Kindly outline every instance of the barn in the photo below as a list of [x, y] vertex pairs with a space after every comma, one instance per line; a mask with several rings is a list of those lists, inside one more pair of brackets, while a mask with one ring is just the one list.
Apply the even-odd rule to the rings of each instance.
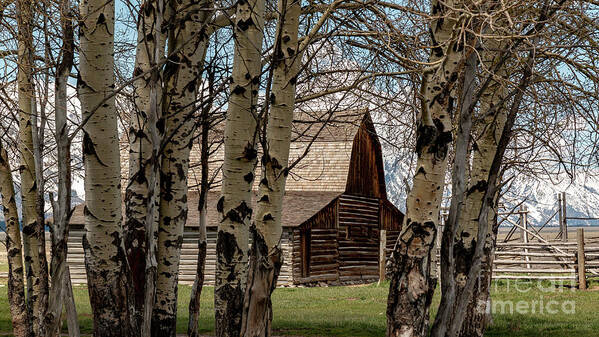
[[[288, 175], [283, 210], [283, 232], [282, 243], [284, 262], [279, 278], [278, 286], [301, 285], [362, 283], [378, 280], [381, 263], [381, 247], [392, 248], [401, 227], [403, 215], [387, 198], [381, 147], [369, 111], [361, 111], [320, 122], [314, 120], [294, 123], [294, 139], [291, 146], [290, 162], [301, 158]], [[197, 206], [198, 196], [195, 177], [199, 177], [199, 151], [192, 149], [190, 177], [189, 208], [188, 218], [184, 233], [179, 280], [183, 283], [192, 283], [195, 276], [199, 217]], [[81, 240], [83, 233], [83, 206], [77, 206], [71, 220], [68, 257], [73, 283], [85, 283], [85, 273]], [[216, 234], [220, 215], [216, 212], [216, 202], [220, 198], [218, 187], [208, 193], [208, 240], [205, 282], [213, 285], [216, 256]], [[211, 169], [218, 177], [218, 159], [211, 163]], [[123, 156], [123, 174], [127, 172], [126, 156]], [[212, 156], [222, 158], [222, 148]]]

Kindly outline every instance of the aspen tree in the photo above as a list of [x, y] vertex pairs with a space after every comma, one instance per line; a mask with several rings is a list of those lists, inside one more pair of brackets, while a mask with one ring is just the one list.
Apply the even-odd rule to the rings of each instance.
[[[487, 30], [494, 29], [483, 36], [482, 47], [486, 48], [482, 58], [486, 77], [481, 79], [481, 86], [477, 94], [480, 104], [480, 122], [476, 137], [472, 143], [472, 167], [467, 191], [455, 189], [451, 192], [463, 196], [463, 204], [455, 209], [453, 194], [450, 218], [444, 237], [442, 271], [443, 285], [441, 302], [433, 330], [432, 336], [472, 336], [483, 335], [489, 317], [485, 311], [490, 299], [488, 294], [491, 278], [493, 253], [496, 236], [497, 203], [503, 156], [510, 139], [515, 118], [532, 77], [536, 49], [531, 47], [519, 83], [511, 95], [507, 93], [506, 84], [511, 74], [506, 68], [506, 62], [513, 63], [511, 55], [523, 39], [507, 39], [505, 33], [497, 32], [505, 27], [514, 28], [508, 22], [513, 15], [503, 13]], [[560, 6], [544, 8], [540, 15], [542, 19], [524, 35], [536, 34], [543, 29], [547, 18], [560, 9]], [[450, 226], [454, 226], [451, 233], [447, 231]], [[510, 103], [509, 107], [505, 104], [507, 99]], [[472, 101], [472, 111], [476, 101]], [[454, 182], [457, 175], [454, 170]], [[454, 225], [457, 218], [458, 226]], [[488, 5], [495, 5], [492, 1]]]
[[455, 237], [459, 227], [458, 218], [463, 210], [463, 205], [468, 186], [467, 170], [469, 166], [469, 148], [471, 136], [473, 106], [474, 96], [476, 86], [475, 82], [478, 65], [478, 54], [471, 53], [461, 74], [458, 89], [460, 99], [458, 105], [459, 110], [455, 119], [455, 126], [454, 157], [451, 170], [452, 174], [452, 192], [448, 218], [444, 226], [440, 254], [441, 302], [431, 330], [431, 336], [447, 336], [447, 331], [455, 322], [451, 321], [455, 300], [456, 292], [460, 292], [461, 288], [457, 287], [454, 275], [455, 265], [454, 251], [459, 248], [454, 248]]
[[17, 5], [18, 47], [18, 72], [17, 76], [18, 88], [19, 128], [19, 140], [21, 187], [23, 223], [23, 237], [27, 283], [27, 297], [33, 323], [33, 332], [38, 334], [47, 305], [48, 287], [44, 223], [39, 221], [38, 187], [36, 173], [36, 164], [34, 156], [33, 127], [33, 118], [35, 102], [35, 89], [33, 83], [33, 37], [32, 33], [33, 21], [32, 3], [27, 0], [18, 0]]
[[14, 186], [8, 155], [6, 150], [0, 142], [0, 192], [6, 227], [6, 239], [7, 257], [9, 269], [8, 272], [7, 293], [10, 310], [14, 337], [27, 337], [32, 335], [32, 324], [25, 297], [23, 257], [21, 235], [17, 207], [15, 199]]
[[114, 89], [114, 44], [113, 40], [114, 26], [114, 2], [102, 0], [83, 0], [80, 4], [80, 72], [77, 85], [83, 118], [85, 122], [83, 129], [83, 146], [85, 177], [85, 233], [83, 238], [89, 295], [94, 321], [94, 336], [128, 336], [133, 332], [130, 324], [132, 311], [129, 301], [128, 283], [127, 279], [128, 271], [122, 238], [121, 179], [117, 117], [114, 98], [111, 94]]
[[209, 37], [207, 24], [212, 12], [212, 1], [187, 1], [175, 2], [174, 14], [174, 24], [169, 32], [169, 56], [164, 73], [164, 80], [166, 84], [164, 114], [166, 130], [160, 170], [160, 194], [158, 248], [158, 269], [155, 304], [152, 319], [152, 336], [175, 336], [176, 331], [178, 274], [184, 226], [186, 222], [188, 209], [187, 199], [189, 159], [195, 122], [194, 115], [198, 89], [201, 85], [201, 77]]
[[464, 4], [459, 1], [433, 1], [431, 11], [433, 18], [431, 33], [433, 42], [429, 62], [438, 65], [423, 75], [421, 90], [422, 99], [420, 115], [417, 131], [416, 152], [418, 157], [412, 187], [407, 197], [405, 221], [394, 250], [391, 261], [391, 279], [387, 310], [387, 336], [425, 336], [428, 332], [428, 311], [437, 281], [431, 274], [433, 251], [437, 231], [439, 211], [443, 193], [448, 147], [452, 140], [452, 131], [451, 116], [453, 112], [455, 99], [452, 95], [460, 70], [464, 63], [463, 55], [464, 51], [457, 38], [460, 28], [460, 20], [455, 10]]
[[217, 205], [218, 211], [222, 215], [217, 234], [217, 254], [215, 284], [215, 327], [217, 337], [236, 337], [240, 335], [242, 310], [246, 281], [246, 269], [248, 258], [248, 230], [252, 213], [251, 204], [252, 184], [254, 180], [254, 171], [257, 155], [256, 145], [257, 119], [257, 100], [260, 83], [265, 4], [264, 0], [237, 1], [233, 27], [235, 50], [225, 131], [225, 153], [223, 167], [223, 178], [222, 195]]
[[126, 208], [125, 243], [134, 291], [135, 315], [136, 324], [143, 336], [150, 336], [152, 310], [154, 302], [157, 267], [155, 238], [157, 230], [157, 206], [158, 200], [160, 144], [164, 131], [164, 122], [160, 108], [162, 97], [162, 79], [157, 64], [164, 56], [164, 41], [162, 27], [165, 5], [163, 0], [146, 0], [141, 3], [137, 24], [137, 43], [133, 85], [135, 89], [134, 96], [135, 111], [130, 116], [129, 131], [129, 178], [126, 190]]
[[272, 82], [269, 99], [269, 109], [262, 160], [262, 175], [259, 186], [256, 216], [251, 230], [253, 242], [250, 257], [250, 265], [248, 273], [248, 281], [244, 301], [241, 336], [271, 336], [272, 309], [271, 295], [276, 285], [283, 258], [280, 244], [282, 232], [282, 208], [286, 180], [288, 173], [288, 163], [293, 115], [295, 104], [295, 85], [301, 61], [301, 53], [298, 37], [299, 18], [301, 11], [300, 0], [280, 0], [278, 4], [279, 15], [272, 64]]
[[69, 231], [68, 225], [71, 212], [71, 165], [70, 144], [67, 121], [67, 83], [72, 67], [74, 55], [74, 34], [71, 14], [70, 0], [61, 0], [59, 8], [63, 35], [63, 43], [60, 62], [57, 66], [55, 82], [55, 117], [57, 152], [58, 184], [58, 202], [53, 205], [54, 220], [53, 229], [52, 252], [50, 270], [52, 282], [49, 293], [49, 302], [44, 321], [45, 336], [55, 336], [60, 332], [61, 314], [63, 306], [63, 300], [69, 291], [66, 287], [71, 287], [70, 282], [66, 282], [65, 278], [70, 278], [66, 261], [67, 255], [67, 243]]
[[[500, 81], [507, 78], [506, 66], [502, 66], [495, 74], [488, 75], [494, 77], [487, 88], [480, 96], [480, 109], [483, 113], [482, 119], [473, 142], [472, 166], [468, 192], [465, 199], [460, 221], [462, 227], [456, 238], [456, 274], [455, 278], [459, 289], [463, 288], [472, 262], [472, 257], [478, 231], [478, 216], [480, 212], [485, 191], [484, 187], [496, 152], [499, 140], [507, 119], [506, 101], [507, 93], [506, 85]], [[462, 326], [461, 336], [482, 336], [490, 318], [486, 313], [487, 305], [490, 299], [488, 294], [491, 278], [492, 254], [496, 232], [495, 221], [489, 221], [483, 261], [483, 271], [480, 276], [471, 301], [468, 307], [467, 317]], [[483, 65], [488, 69], [493, 69], [497, 59], [496, 55], [490, 51], [483, 53]], [[488, 50], [501, 50], [502, 43], [491, 39], [488, 43]], [[489, 219], [496, 219], [496, 201], [489, 213]]]
[[[501, 173], [497, 165], [501, 165], [508, 141], [510, 141], [516, 116], [520, 111], [526, 90], [533, 82], [535, 64], [538, 57], [536, 48], [529, 48], [528, 56], [522, 63], [522, 69], [519, 82], [510, 93], [507, 84], [513, 73], [502, 59], [508, 51], [512, 52], [522, 40], [506, 41], [504, 34], [498, 33], [501, 37], [491, 38], [486, 41], [487, 49], [483, 54], [483, 64], [492, 77], [488, 89], [482, 92], [480, 99], [481, 106], [480, 110], [484, 113], [473, 148], [473, 171], [471, 175], [469, 194], [465, 206], [467, 210], [463, 221], [466, 225], [464, 233], [476, 235], [476, 239], [466, 243], [456, 242], [470, 248], [469, 254], [462, 264], [462, 273], [457, 273], [456, 277], [462, 276], [461, 281], [464, 288], [468, 287], [472, 293], [470, 297], [463, 296], [462, 307], [455, 310], [457, 319], [463, 321], [459, 331], [454, 331], [461, 336], [482, 336], [491, 320], [490, 313], [490, 286], [497, 233], [497, 206]], [[541, 38], [540, 32], [546, 28], [547, 23], [552, 22], [551, 17], [563, 10], [567, 2], [562, 0], [551, 7], [544, 7], [534, 25], [534, 34], [525, 33], [536, 36], [530, 42], [535, 47]], [[510, 27], [503, 18], [495, 27]], [[477, 275], [477, 271], [481, 275], [472, 281], [472, 275]], [[485, 222], [481, 221], [484, 215], [487, 218]]]
[[479, 276], [484, 266], [483, 262], [485, 253], [485, 247], [488, 244], [489, 216], [494, 216], [492, 208], [496, 201], [500, 183], [499, 179], [501, 174], [500, 171], [506, 149], [509, 143], [513, 133], [513, 127], [522, 102], [526, 89], [529, 85], [532, 77], [535, 57], [535, 49], [529, 51], [519, 83], [514, 92], [504, 125], [500, 135], [487, 177], [487, 179], [478, 182], [477, 184], [484, 186], [479, 188], [484, 190], [480, 210], [477, 217], [478, 227], [476, 241], [473, 241], [474, 248], [471, 259], [470, 267], [460, 296], [456, 297], [453, 311], [452, 323], [447, 330], [447, 335], [452, 336], [458, 336], [467, 313], [468, 306], [471, 302], [473, 298], [474, 288], [479, 281]]

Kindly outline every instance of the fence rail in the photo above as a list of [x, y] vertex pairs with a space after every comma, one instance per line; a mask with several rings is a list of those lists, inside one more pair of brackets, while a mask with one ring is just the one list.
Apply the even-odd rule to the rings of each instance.
[[549, 242], [541, 238], [537, 238], [540, 242], [501, 242], [497, 243], [494, 260], [493, 279], [536, 279], [559, 280], [574, 280], [580, 289], [586, 289], [586, 282], [588, 278], [599, 277], [599, 238], [584, 239], [584, 228], [577, 228], [576, 242]]

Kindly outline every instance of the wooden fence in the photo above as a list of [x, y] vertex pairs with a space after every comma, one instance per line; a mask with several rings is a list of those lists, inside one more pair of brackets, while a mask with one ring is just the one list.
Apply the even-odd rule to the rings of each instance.
[[584, 240], [584, 228], [577, 228], [576, 242], [498, 242], [495, 253], [493, 277], [497, 279], [534, 279], [567, 280], [575, 281], [580, 289], [585, 289], [587, 278], [599, 277], [599, 238]]
[[[568, 236], [568, 225], [567, 220], [577, 219], [590, 220], [596, 220], [596, 218], [582, 218], [566, 216], [566, 197], [565, 193], [559, 193], [557, 210], [539, 226], [533, 226], [528, 220], [529, 212], [525, 205], [510, 211], [499, 211], [498, 216], [498, 222], [509, 229], [498, 236], [493, 263], [493, 279], [527, 279], [564, 280], [575, 284], [582, 289], [586, 289], [587, 278], [599, 278], [599, 237], [585, 238], [583, 227], [576, 229], [576, 237]], [[448, 210], [444, 209], [441, 214], [441, 224], [439, 232], [443, 231], [443, 226]], [[557, 221], [557, 235], [548, 225], [553, 221]], [[440, 247], [440, 238], [436, 247]]]

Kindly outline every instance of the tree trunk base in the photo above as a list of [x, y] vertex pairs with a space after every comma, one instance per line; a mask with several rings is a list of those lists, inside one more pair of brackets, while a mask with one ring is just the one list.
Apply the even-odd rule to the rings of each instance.
[[189, 309], [188, 337], [199, 337], [198, 328], [198, 323], [200, 307], [200, 299], [203, 286], [206, 254], [207, 250], [207, 244], [205, 241], [198, 244], [198, 258], [196, 276], [192, 289], [190, 298]]
[[241, 336], [246, 337], [266, 337], [271, 336], [272, 319], [273, 317], [271, 295], [275, 288], [283, 260], [282, 252], [276, 245], [271, 251], [266, 244], [262, 235], [257, 232], [256, 228], [252, 226], [251, 230], [253, 237], [253, 242], [250, 254], [250, 264], [246, 292], [244, 300]]

